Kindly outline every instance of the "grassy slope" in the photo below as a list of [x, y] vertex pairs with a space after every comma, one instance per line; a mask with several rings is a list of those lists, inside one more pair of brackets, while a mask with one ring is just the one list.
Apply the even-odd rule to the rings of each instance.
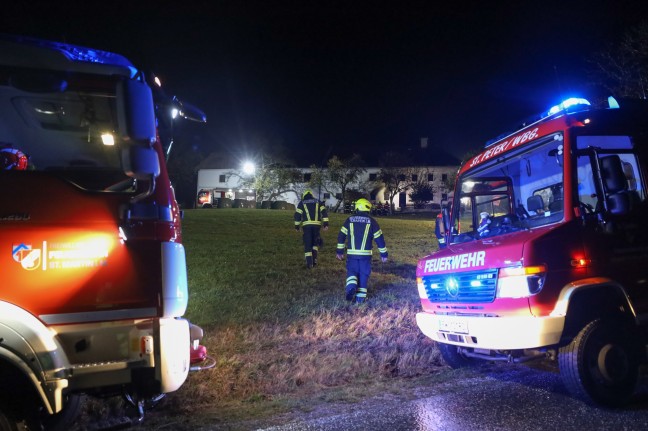
[[369, 302], [360, 306], [351, 305], [344, 300], [345, 265], [335, 259], [336, 236], [345, 216], [332, 213], [330, 230], [323, 232], [324, 245], [317, 268], [310, 270], [305, 269], [301, 236], [293, 230], [292, 213], [284, 211], [244, 209], [186, 210], [183, 226], [188, 265], [190, 304], [187, 317], [206, 330], [205, 346], [217, 360], [216, 368], [192, 374], [182, 389], [168, 397], [164, 404], [164, 414], [191, 416], [196, 423], [219, 422], [242, 416], [262, 416], [295, 409], [308, 410], [320, 402], [332, 400], [354, 400], [385, 390], [398, 390], [412, 377], [429, 375], [439, 367], [440, 361], [435, 345], [420, 333], [415, 323], [415, 314], [420, 308], [415, 282], [415, 267], [417, 259], [436, 249], [432, 219], [415, 220], [379, 218], [391, 258], [383, 265], [374, 251], [373, 271], [369, 284]]

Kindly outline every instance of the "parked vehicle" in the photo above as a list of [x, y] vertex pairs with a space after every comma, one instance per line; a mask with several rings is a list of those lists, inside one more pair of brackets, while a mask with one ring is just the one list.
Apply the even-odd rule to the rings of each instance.
[[143, 72], [119, 54], [62, 43], [5, 35], [0, 37], [0, 172], [0, 264], [2, 280], [0, 292], [0, 430], [31, 429], [67, 429], [78, 413], [82, 394], [103, 397], [121, 393], [139, 409], [140, 419], [145, 405], [155, 402], [164, 394], [177, 390], [185, 381], [190, 370], [200, 369], [208, 355], [200, 342], [202, 330], [182, 317], [189, 303], [184, 249], [182, 243], [181, 216], [165, 166], [166, 154], [156, 128], [156, 109], [168, 101], [155, 100]]
[[584, 99], [570, 99], [487, 145], [483, 152], [467, 162], [460, 168], [451, 211], [443, 210], [447, 247], [418, 261], [417, 282], [423, 310], [416, 317], [420, 331], [437, 342], [448, 365], [458, 368], [478, 360], [521, 362], [538, 358], [556, 359], [566, 387], [576, 397], [595, 404], [618, 406], [628, 401], [636, 387], [639, 365], [646, 363], [648, 304], [646, 273], [648, 242], [646, 188], [648, 157], [648, 104], [644, 101], [617, 101], [611, 97], [607, 108], [594, 108]]

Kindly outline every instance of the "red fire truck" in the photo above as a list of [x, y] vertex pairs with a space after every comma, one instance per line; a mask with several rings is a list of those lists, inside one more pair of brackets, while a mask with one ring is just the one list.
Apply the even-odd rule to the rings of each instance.
[[143, 413], [143, 406], [182, 386], [190, 370], [201, 367], [191, 363], [207, 356], [199, 342], [203, 331], [182, 317], [188, 305], [187, 277], [179, 211], [165, 166], [165, 152], [156, 127], [156, 110], [158, 106], [142, 71], [118, 54], [61, 43], [2, 35], [0, 44], [0, 238], [0, 429], [66, 429], [77, 413], [82, 393], [104, 397], [122, 393]]
[[605, 107], [594, 107], [585, 99], [569, 99], [525, 123], [519, 130], [501, 137], [486, 146], [480, 154], [465, 163], [459, 171], [452, 208], [444, 213], [447, 247], [417, 262], [417, 284], [423, 310], [415, 316], [421, 332], [437, 342], [445, 362], [456, 368], [479, 360], [521, 362], [537, 358], [556, 359], [566, 388], [577, 398], [595, 404], [616, 406], [628, 402], [636, 387], [639, 365], [646, 362], [648, 308], [648, 210], [646, 199], [648, 152], [648, 104], [643, 101], [609, 99]]

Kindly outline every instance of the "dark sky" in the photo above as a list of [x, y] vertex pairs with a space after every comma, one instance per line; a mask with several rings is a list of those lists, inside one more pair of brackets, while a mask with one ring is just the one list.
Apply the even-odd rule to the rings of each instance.
[[627, 28], [647, 18], [645, 0], [589, 1], [399, 1], [300, 1], [262, 0], [152, 2], [144, 1], [85, 2], [71, 7], [59, 2], [15, 2], [3, 8], [0, 31], [54, 39], [119, 52], [138, 65], [157, 71], [168, 91], [203, 109], [208, 117], [208, 126], [196, 134], [195, 145], [205, 153], [217, 148], [252, 149], [261, 141], [280, 142], [302, 159], [305, 154], [309, 163], [319, 163], [327, 155], [363, 151], [401, 150], [418, 145], [421, 137], [428, 136], [430, 144], [459, 156], [507, 130], [511, 124], [549, 107], [568, 95], [593, 96], [587, 77], [587, 58], [619, 40]]

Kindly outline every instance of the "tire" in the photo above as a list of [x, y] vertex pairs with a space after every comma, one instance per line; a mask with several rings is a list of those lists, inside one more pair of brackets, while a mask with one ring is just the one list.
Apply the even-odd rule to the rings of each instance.
[[3, 411], [0, 406], [0, 431], [16, 431], [20, 430], [19, 423], [8, 413]]
[[448, 344], [441, 343], [437, 343], [440, 353], [447, 365], [454, 369], [456, 369], [471, 366], [474, 364], [474, 361], [460, 353], [457, 346]]
[[61, 412], [54, 415], [48, 415], [41, 421], [45, 431], [67, 431], [80, 415], [85, 402], [85, 396], [77, 394], [71, 394], [66, 396], [64, 406]]
[[558, 360], [561, 377], [566, 387], [574, 397], [591, 404], [612, 407], [618, 407], [627, 404], [634, 392], [637, 384], [640, 358], [640, 352], [639, 345], [632, 338], [633, 331], [622, 325], [597, 319], [586, 325], [568, 345], [560, 348]]

